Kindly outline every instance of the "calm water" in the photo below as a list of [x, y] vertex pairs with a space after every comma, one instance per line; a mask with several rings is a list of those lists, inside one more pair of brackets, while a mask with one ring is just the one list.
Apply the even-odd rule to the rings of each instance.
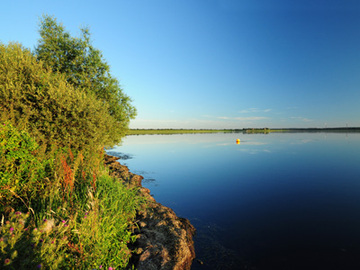
[[[130, 136], [125, 139], [122, 146], [116, 147], [109, 152], [127, 155], [128, 159], [120, 161], [133, 172], [144, 176], [143, 185], [149, 188], [157, 201], [172, 208], [178, 215], [189, 219], [197, 229], [195, 240], [197, 259], [204, 263], [194, 260], [193, 269], [360, 269], [360, 133], [328, 133], [247, 134], [227, 134], [155, 135]], [[238, 137], [242, 140], [240, 144], [234, 143]]]

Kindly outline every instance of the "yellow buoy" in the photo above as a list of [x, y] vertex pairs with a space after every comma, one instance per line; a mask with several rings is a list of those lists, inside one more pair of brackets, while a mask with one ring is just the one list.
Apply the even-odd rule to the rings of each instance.
[[237, 139], [236, 142], [236, 144], [240, 144], [240, 139]]

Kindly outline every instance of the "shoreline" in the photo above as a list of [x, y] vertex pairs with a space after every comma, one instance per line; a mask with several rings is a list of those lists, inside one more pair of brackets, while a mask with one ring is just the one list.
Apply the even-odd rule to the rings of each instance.
[[193, 237], [195, 233], [195, 228], [187, 219], [178, 217], [171, 208], [164, 206], [157, 202], [150, 194], [150, 190], [142, 186], [141, 182], [144, 177], [131, 173], [128, 168], [117, 161], [119, 158], [105, 154], [105, 164], [109, 169], [111, 175], [123, 182], [130, 187], [139, 187], [139, 196], [143, 196], [148, 202], [148, 206], [137, 213], [136, 220], [133, 233], [137, 239], [129, 248], [134, 252], [129, 263], [130, 269], [133, 265], [137, 270], [168, 270], [172, 269], [177, 270], [190, 270], [193, 261], [195, 257], [195, 253]]
[[289, 133], [312, 132], [360, 132], [360, 127], [336, 127], [332, 128], [254, 128], [232, 129], [131, 129], [127, 132], [126, 136], [140, 135], [161, 135], [184, 134], [194, 134], [217, 133], [241, 133], [245, 134], [262, 133]]

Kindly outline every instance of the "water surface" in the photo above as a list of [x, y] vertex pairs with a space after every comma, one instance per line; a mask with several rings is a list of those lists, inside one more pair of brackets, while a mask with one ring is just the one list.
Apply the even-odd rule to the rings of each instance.
[[[122, 145], [114, 148], [110, 151], [127, 155], [128, 159], [119, 161], [128, 166], [131, 171], [144, 176], [143, 185], [151, 190], [152, 194], [158, 202], [170, 207], [180, 216], [188, 218], [197, 230], [195, 245], [197, 257], [193, 264], [193, 269], [360, 269], [360, 133], [290, 133], [252, 134], [232, 133], [226, 134], [143, 135], [126, 137]], [[241, 140], [240, 144], [236, 144], [237, 137]]]

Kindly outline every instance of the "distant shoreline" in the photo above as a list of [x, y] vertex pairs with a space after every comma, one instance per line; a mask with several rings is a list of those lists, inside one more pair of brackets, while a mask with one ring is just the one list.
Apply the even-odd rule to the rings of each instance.
[[160, 134], [164, 135], [169, 134], [183, 134], [206, 133], [245, 133], [249, 134], [256, 133], [272, 133], [305, 132], [360, 132], [360, 127], [337, 127], [333, 128], [255, 128], [233, 129], [130, 129], [126, 135], [152, 135]]

